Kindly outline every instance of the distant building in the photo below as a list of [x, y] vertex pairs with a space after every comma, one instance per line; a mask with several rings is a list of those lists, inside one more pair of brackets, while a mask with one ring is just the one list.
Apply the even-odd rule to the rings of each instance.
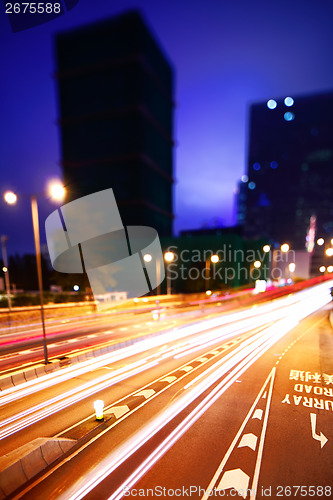
[[250, 107], [249, 126], [249, 141], [246, 204], [246, 213], [244, 223], [245, 236], [252, 238], [263, 237], [279, 243], [288, 242], [293, 250], [305, 249], [307, 236], [309, 237], [310, 220], [315, 221], [316, 238], [332, 239], [333, 233], [333, 93], [288, 97], [255, 104]]
[[63, 173], [70, 200], [107, 188], [113, 188], [124, 225], [146, 225], [154, 227], [162, 235], [171, 235], [173, 218], [172, 199], [173, 171], [173, 70], [137, 11], [131, 11], [112, 19], [60, 34], [56, 37], [57, 75], [59, 94]]

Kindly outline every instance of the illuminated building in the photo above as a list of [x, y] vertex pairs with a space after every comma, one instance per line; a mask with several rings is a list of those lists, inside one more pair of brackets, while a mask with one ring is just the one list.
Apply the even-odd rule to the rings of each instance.
[[59, 34], [56, 39], [57, 67], [57, 77], [59, 94], [63, 173], [69, 200], [109, 188], [113, 188], [124, 225], [145, 225], [153, 227], [162, 235], [171, 235], [173, 218], [172, 201], [173, 171], [173, 149], [172, 128], [173, 106], [173, 70], [137, 11], [131, 11], [117, 17], [81, 28]]
[[254, 238], [263, 237], [278, 242], [288, 241], [294, 250], [305, 249], [307, 234], [313, 249], [314, 227], [317, 235], [325, 238], [333, 236], [333, 93], [286, 97], [251, 105], [249, 116], [249, 138], [246, 205], [244, 233], [247, 237]]

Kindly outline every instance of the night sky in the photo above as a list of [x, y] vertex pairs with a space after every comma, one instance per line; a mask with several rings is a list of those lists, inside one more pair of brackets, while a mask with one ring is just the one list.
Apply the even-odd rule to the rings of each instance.
[[[333, 63], [332, 59], [333, 37], [333, 2], [329, 0], [267, 0], [263, 1], [187, 0], [80, 0], [77, 6], [65, 15], [41, 26], [17, 33], [12, 32], [2, 4], [0, 13], [1, 121], [0, 155], [1, 163], [1, 192], [11, 189], [24, 195], [16, 207], [8, 207], [0, 200], [0, 234], [9, 235], [8, 253], [33, 251], [33, 237], [28, 195], [34, 193], [42, 193], [49, 179], [61, 177], [59, 135], [56, 120], [58, 116], [56, 84], [52, 76], [55, 70], [53, 36], [57, 32], [120, 13], [130, 8], [139, 8], [173, 66], [175, 70], [175, 163], [175, 230], [221, 225], [234, 224], [234, 192], [237, 181], [245, 171], [247, 111], [250, 102], [300, 94], [333, 90]], [[56, 207], [42, 200], [40, 209], [42, 234], [46, 216]]]

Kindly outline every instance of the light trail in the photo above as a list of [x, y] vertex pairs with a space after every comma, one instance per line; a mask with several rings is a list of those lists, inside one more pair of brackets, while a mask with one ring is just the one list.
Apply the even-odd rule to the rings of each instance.
[[[267, 328], [265, 334], [246, 348], [234, 355], [233, 361], [236, 366], [224, 378], [195, 408], [143, 462], [109, 498], [109, 500], [117, 500], [123, 497], [125, 489], [132, 487], [170, 448], [217, 400], [241, 375], [271, 347], [297, 325], [299, 321], [325, 305], [331, 300], [328, 290], [320, 286], [316, 288], [316, 295], [303, 293], [298, 304], [293, 300], [295, 308], [289, 309], [287, 317], [277, 322], [272, 326]], [[169, 406], [106, 458], [85, 476], [79, 480], [67, 491], [58, 498], [69, 500], [78, 500], [83, 498], [149, 440], [183, 410], [191, 404], [220, 378], [231, 368], [226, 364], [217, 369], [204, 380], [197, 379], [195, 384], [190, 387]]]
[[[203, 329], [207, 330], [215, 328], [219, 326], [226, 328], [226, 325], [238, 322], [244, 319], [257, 317], [253, 324], [259, 320], [259, 316], [267, 313], [271, 313], [275, 310], [281, 309], [300, 300], [303, 294], [312, 293], [314, 288], [319, 289], [324, 287], [327, 291], [333, 282], [331, 281], [286, 297], [280, 298], [273, 302], [248, 309], [222, 315], [215, 318], [202, 320], [190, 325], [186, 325], [153, 335], [130, 346], [122, 348], [114, 352], [104, 354], [82, 362], [76, 365], [63, 368], [58, 372], [49, 373], [44, 376], [23, 383], [18, 386], [3, 390], [0, 394], [0, 407], [12, 401], [25, 397], [38, 391], [43, 390], [70, 379], [114, 362], [128, 358], [128, 357], [140, 354], [150, 349], [160, 347], [171, 342], [179, 341], [188, 337], [202, 332]], [[230, 330], [230, 336], [234, 330]]]
[[[168, 352], [153, 354], [137, 362], [118, 370], [114, 373], [105, 375], [95, 380], [39, 404], [0, 422], [0, 427], [6, 427], [0, 434], [0, 440], [4, 438], [68, 406], [91, 396], [109, 386], [152, 367], [158, 363], [158, 355], [164, 359], [173, 355], [174, 351], [167, 348]], [[307, 311], [311, 311], [311, 307], [320, 308], [322, 295], [327, 300], [327, 288], [319, 287], [323, 289], [317, 291], [315, 300], [310, 293], [299, 292], [299, 300], [289, 296], [283, 301], [286, 305], [275, 308], [264, 306], [264, 310], [271, 309], [270, 313], [260, 315], [257, 322], [253, 317], [248, 320], [239, 321], [236, 325], [228, 325], [224, 328], [210, 329], [209, 336], [210, 340], [204, 345], [199, 345], [203, 338], [202, 334], [197, 338], [189, 339], [188, 344], [193, 342], [196, 347], [189, 350], [187, 344], [182, 346], [183, 351], [188, 354], [234, 335], [247, 331], [251, 328], [260, 326], [270, 320], [270, 322], [276, 321], [283, 315], [290, 317], [295, 306], [302, 304]], [[240, 352], [245, 353], [244, 348], [253, 349], [254, 344], [257, 340], [263, 342], [266, 337], [260, 332], [244, 342], [230, 354], [222, 360], [225, 366], [227, 359], [232, 358], [231, 368], [237, 361], [236, 354]], [[114, 353], [114, 359], [122, 359], [122, 353]], [[81, 373], [83, 368], [79, 367], [75, 372], [75, 376]], [[5, 404], [9, 398], [1, 398], [1, 404]], [[128, 351], [134, 351], [136, 346], [131, 346]], [[99, 360], [97, 364], [101, 363], [105, 364], [105, 360]], [[208, 325], [212, 326], [212, 320], [208, 320]], [[203, 336], [207, 340], [207, 331]], [[179, 351], [176, 357], [182, 357]], [[194, 384], [193, 380], [187, 387]], [[241, 316], [245, 315], [243, 310]], [[242, 328], [238, 329], [241, 323]], [[235, 313], [230, 316], [235, 317]], [[203, 323], [207, 326], [207, 321]], [[197, 324], [193, 327], [198, 328]], [[188, 334], [188, 326], [186, 329]]]

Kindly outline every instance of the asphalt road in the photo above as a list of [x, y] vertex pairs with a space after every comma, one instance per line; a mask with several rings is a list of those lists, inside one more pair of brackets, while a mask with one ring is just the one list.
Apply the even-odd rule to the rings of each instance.
[[[127, 497], [202, 498], [240, 495], [244, 498], [330, 497], [333, 486], [331, 467], [333, 455], [331, 421], [333, 398], [333, 338], [327, 307], [301, 320], [320, 305], [317, 293], [300, 296], [299, 303], [291, 296], [263, 306], [249, 309], [247, 315], [229, 317], [228, 323], [197, 322], [197, 330], [172, 336], [170, 332], [163, 341], [125, 358], [102, 365], [93, 372], [87, 371], [56, 385], [13, 401], [4, 407], [7, 418], [23, 411], [29, 399], [29, 408], [44, 399], [51, 410], [50, 415], [2, 438], [1, 447], [7, 452], [38, 436], [61, 436], [82, 442], [69, 457], [28, 486], [15, 498], [112, 499]], [[97, 384], [98, 375], [106, 377], [106, 371], [111, 375], [105, 387], [66, 407], [66, 391], [88, 382]], [[106, 405], [105, 422], [97, 427], [91, 414], [92, 400], [102, 397]], [[50, 398], [63, 393], [65, 407], [53, 412]], [[84, 432], [94, 427], [95, 435], [83, 443]], [[129, 375], [116, 382], [117, 370]], [[128, 370], [138, 369], [138, 373], [132, 374]]]

